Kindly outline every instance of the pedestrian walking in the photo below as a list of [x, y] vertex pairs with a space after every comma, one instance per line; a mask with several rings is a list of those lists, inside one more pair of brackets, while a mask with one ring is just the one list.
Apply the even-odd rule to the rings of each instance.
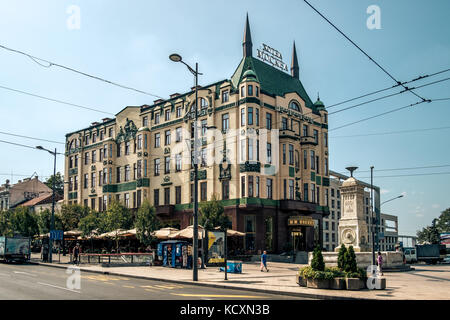
[[382, 276], [383, 275], [382, 271], [383, 259], [380, 251], [378, 252], [377, 263], [377, 268], [378, 274]]
[[261, 266], [260, 271], [263, 272], [264, 267], [268, 273], [269, 271], [267, 267], [267, 252], [264, 250], [261, 256]]
[[77, 243], [73, 250], [73, 255], [74, 259], [73, 260], [74, 264], [79, 264], [79, 260], [80, 248], [78, 243]]

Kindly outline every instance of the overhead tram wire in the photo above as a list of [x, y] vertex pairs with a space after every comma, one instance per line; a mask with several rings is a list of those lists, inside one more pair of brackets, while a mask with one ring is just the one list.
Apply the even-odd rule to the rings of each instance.
[[[404, 177], [422, 176], [442, 175], [445, 175], [450, 174], [450, 172], [436, 172], [432, 173], [426, 173], [420, 174], [422, 173], [417, 174], [413, 174], [397, 175], [380, 176], [376, 176], [377, 180], [379, 178], [386, 178], [401, 177], [406, 178]], [[356, 177], [354, 178], [361, 179], [366, 179], [371, 177]]]
[[[39, 65], [46, 68], [49, 68], [53, 66], [61, 68], [87, 77], [107, 83], [121, 88], [134, 91], [143, 94], [155, 97], [161, 99], [165, 99], [154, 94], [127, 86], [96, 76], [77, 70], [73, 68], [69, 67], [53, 62], [37, 57], [19, 50], [13, 49], [0, 44], [0, 48], [16, 53], [26, 56]], [[47, 65], [40, 63], [39, 61], [46, 63]]]
[[[374, 172], [391, 171], [398, 171], [411, 170], [424, 169], [437, 168], [450, 167], [450, 164], [446, 164], [442, 165], [432, 165], [428, 166], [410, 167], [395, 168], [385, 169], [378, 169], [374, 170]], [[366, 173], [371, 171], [369, 170], [358, 170], [357, 174], [358, 173]], [[340, 174], [344, 174], [346, 173], [342, 173]]]
[[[381, 132], [377, 133], [361, 134], [357, 135], [337, 136], [332, 136], [334, 135], [329, 136], [329, 139], [336, 138], [348, 138], [355, 137], [376, 136], [381, 135], [398, 134], [405, 133], [420, 132], [438, 130], [450, 129], [450, 125], [446, 127], [425, 128], [421, 129], [403, 130], [399, 131]], [[432, 100], [435, 101], [437, 100]]]
[[71, 106], [84, 109], [101, 113], [115, 116], [115, 114], [109, 112], [80, 105], [64, 101], [51, 98], [23, 91], [3, 86], [0, 85], [1, 90], [2, 89], [9, 90], [14, 92], [23, 94], [35, 97], [53, 102], [54, 102]]
[[409, 90], [417, 89], [438, 83], [450, 80], [450, 76], [449, 78], [442, 79], [429, 83], [425, 84], [405, 90], [392, 94], [373, 99], [368, 101], [364, 102], [351, 106], [332, 112], [327, 115], [330, 115], [335, 114], [341, 112], [358, 107], [366, 104], [380, 100], [404, 93], [408, 91]]
[[[399, 81], [394, 77], [368, 54], [344, 33], [338, 28], [328, 19], [313, 6], [306, 0], [303, 1], [309, 6], [317, 13], [334, 28], [343, 36], [350, 42], [360, 51], [371, 61], [377, 66], [386, 74], [399, 85], [403, 87], [404, 89], [408, 89], [403, 83]], [[424, 102], [427, 100], [414, 92], [411, 90], [407, 90], [410, 92], [420, 99]]]
[[27, 136], [10, 133], [5, 132], [1, 131], [0, 130], [0, 134], [8, 135], [23, 138], [30, 139], [39, 141], [43, 141], [53, 143], [65, 145], [65, 143], [56, 141], [39, 138]]

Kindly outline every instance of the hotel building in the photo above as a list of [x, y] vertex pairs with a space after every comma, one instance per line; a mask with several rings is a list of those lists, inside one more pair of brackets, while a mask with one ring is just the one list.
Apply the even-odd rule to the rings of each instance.
[[194, 88], [183, 94], [172, 94], [168, 100], [157, 100], [151, 105], [125, 107], [114, 119], [106, 118], [88, 127], [66, 135], [65, 175], [69, 182], [64, 194], [65, 203], [77, 203], [104, 212], [113, 200], [121, 201], [129, 208], [138, 209], [146, 198], [155, 206], [157, 216], [167, 225], [183, 228], [193, 223], [193, 167], [191, 163], [194, 132], [193, 127], [196, 107], [195, 90], [198, 90], [199, 162], [198, 176], [199, 184], [198, 201], [209, 201], [214, 196], [222, 202], [235, 230], [246, 232], [243, 251], [254, 253], [264, 249], [270, 252], [282, 252], [292, 246], [298, 251], [310, 251], [317, 245], [323, 246], [323, 218], [328, 215], [329, 181], [329, 168], [327, 111], [319, 99], [313, 103], [301, 83], [295, 43], [293, 47], [290, 73], [286, 73], [287, 67], [281, 60], [281, 54], [265, 45], [257, 51], [257, 58], [253, 57], [253, 48], [249, 22], [247, 18], [244, 34], [242, 59], [231, 77], [211, 84]]

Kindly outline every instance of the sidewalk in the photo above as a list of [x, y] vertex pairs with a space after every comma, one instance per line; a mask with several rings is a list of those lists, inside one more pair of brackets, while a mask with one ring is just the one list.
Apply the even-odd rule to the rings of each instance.
[[[228, 281], [224, 280], [224, 273], [215, 268], [199, 269], [197, 282], [192, 281], [192, 270], [186, 269], [178, 269], [155, 266], [102, 267], [95, 265], [80, 265], [81, 271], [86, 271], [131, 277], [145, 278], [170, 282], [194, 284], [215, 287], [241, 289], [253, 291], [322, 299], [406, 299], [410, 300], [421, 299], [441, 299], [450, 300], [450, 265], [414, 265], [415, 271], [403, 272], [385, 273], [387, 284], [386, 290], [367, 290], [356, 291], [315, 289], [300, 287], [295, 281], [296, 270], [303, 265], [268, 262], [269, 272], [259, 272], [260, 263], [255, 262], [243, 263], [242, 274], [228, 274]], [[37, 260], [38, 256], [32, 256], [32, 262], [38, 262], [39, 264], [65, 268], [69, 266], [69, 256], [61, 257], [61, 263], [57, 263], [58, 259], [57, 255], [53, 257], [54, 264], [44, 263]]]

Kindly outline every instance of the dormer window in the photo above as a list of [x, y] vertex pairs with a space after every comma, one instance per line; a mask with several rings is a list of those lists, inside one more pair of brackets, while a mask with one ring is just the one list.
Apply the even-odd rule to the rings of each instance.
[[229, 100], [229, 92], [230, 91], [226, 90], [222, 92], [222, 102], [228, 102]]
[[205, 98], [201, 98], [200, 103], [201, 101], [201, 109], [207, 108], [208, 106], [208, 104]]
[[157, 124], [161, 123], [160, 122], [160, 114], [158, 110], [155, 114], [155, 119], [154, 123]]
[[166, 109], [165, 112], [165, 121], [169, 121], [170, 119], [170, 109]]

